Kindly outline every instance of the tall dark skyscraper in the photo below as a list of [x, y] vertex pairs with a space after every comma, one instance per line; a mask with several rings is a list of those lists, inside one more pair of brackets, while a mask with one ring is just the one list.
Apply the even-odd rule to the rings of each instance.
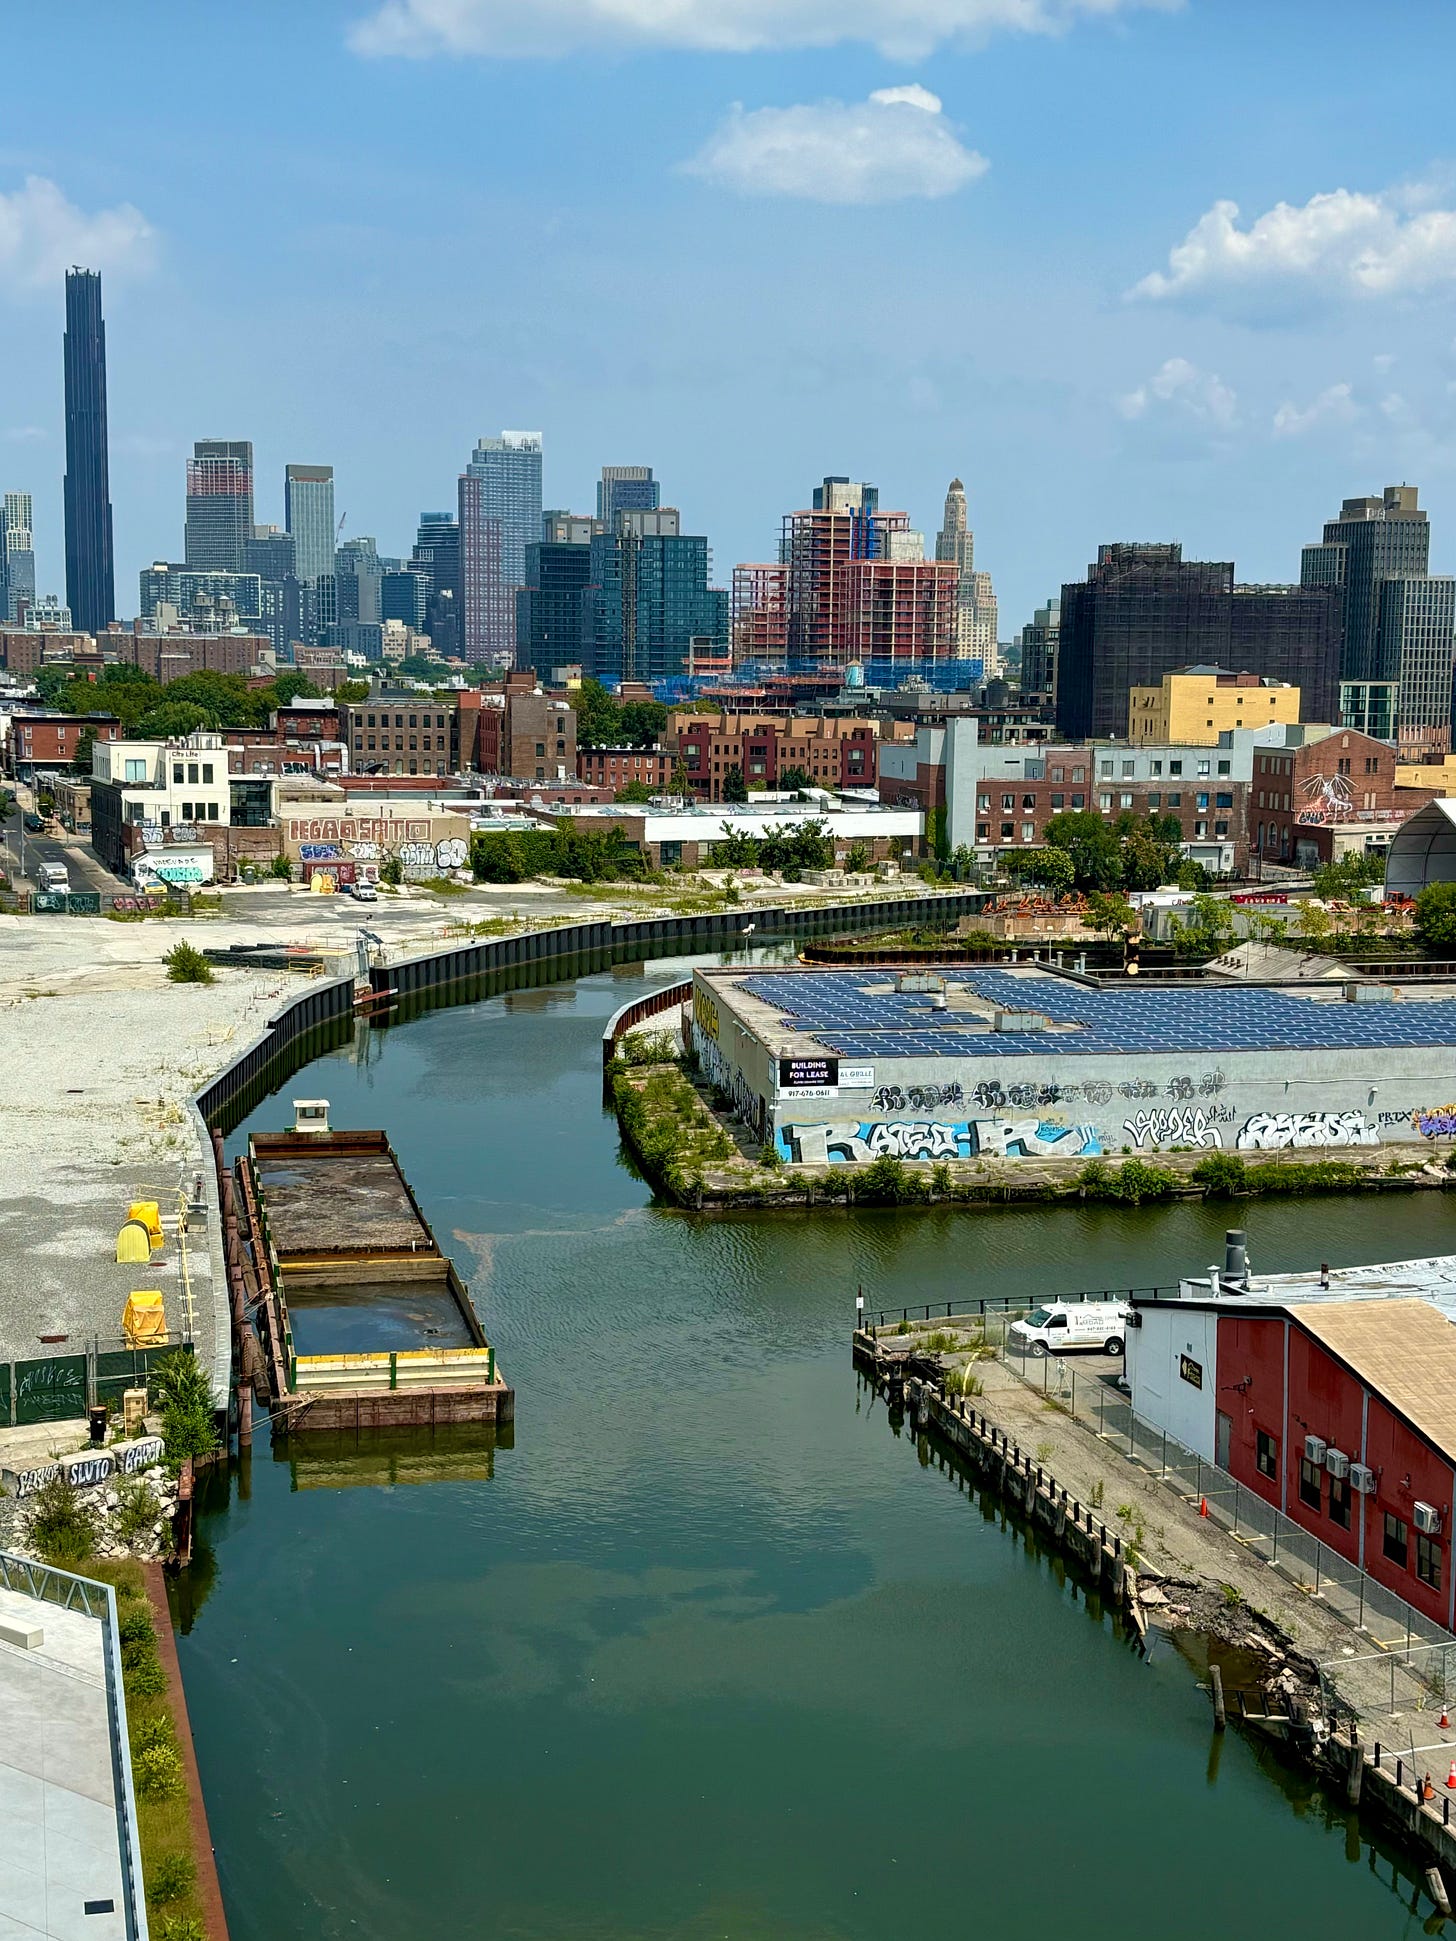
[[1419, 508], [1417, 487], [1388, 485], [1381, 496], [1345, 499], [1339, 517], [1325, 523], [1322, 542], [1303, 548], [1301, 578], [1305, 586], [1336, 586], [1343, 613], [1342, 677], [1362, 681], [1398, 679], [1395, 655], [1381, 639], [1382, 586], [1388, 580], [1425, 577], [1428, 573], [1430, 535], [1425, 512]]
[[66, 455], [64, 498], [67, 600], [75, 629], [95, 633], [115, 618], [112, 512], [109, 497], [105, 342], [100, 273], [75, 268], [66, 273], [66, 326], [64, 344]]
[[1337, 720], [1341, 625], [1337, 590], [1332, 586], [1235, 586], [1233, 563], [1184, 561], [1178, 543], [1102, 545], [1085, 582], [1064, 584], [1060, 606], [1056, 714], [1057, 728], [1070, 738], [1120, 736], [1126, 734], [1129, 688], [1158, 684], [1165, 673], [1196, 664], [1256, 673], [1301, 686], [1303, 718], [1319, 721]]

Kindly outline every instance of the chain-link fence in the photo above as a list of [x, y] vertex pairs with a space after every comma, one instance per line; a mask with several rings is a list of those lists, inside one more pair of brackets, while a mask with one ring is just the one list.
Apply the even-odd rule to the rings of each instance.
[[1409, 1701], [1412, 1684], [1443, 1699], [1456, 1693], [1446, 1680], [1456, 1676], [1456, 1642], [1446, 1630], [1212, 1462], [1188, 1450], [1171, 1435], [1137, 1415], [1128, 1400], [1099, 1368], [1079, 1368], [1073, 1360], [1022, 1350], [1001, 1327], [994, 1342], [998, 1358], [1021, 1379], [1089, 1427], [1114, 1448], [1189, 1502], [1308, 1595], [1317, 1597], [1403, 1667], [1401, 1678], [1392, 1673], [1392, 1704]]

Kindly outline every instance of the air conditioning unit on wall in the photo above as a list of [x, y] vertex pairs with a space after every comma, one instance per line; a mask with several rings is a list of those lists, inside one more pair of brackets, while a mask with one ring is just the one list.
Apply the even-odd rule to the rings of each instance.
[[1413, 1508], [1413, 1519], [1417, 1531], [1425, 1535], [1435, 1535], [1439, 1533], [1442, 1525], [1442, 1514], [1439, 1509], [1425, 1502], [1416, 1501]]
[[1350, 1475], [1351, 1463], [1349, 1456], [1336, 1448], [1330, 1447], [1326, 1451], [1325, 1466], [1329, 1475], [1336, 1479], [1344, 1479]]
[[1319, 1466], [1325, 1463], [1327, 1452], [1327, 1443], [1321, 1438], [1314, 1435], [1306, 1435], [1304, 1442], [1304, 1459], [1314, 1465]]
[[1349, 1481], [1353, 1490], [1363, 1495], [1374, 1495], [1376, 1487], [1376, 1479], [1373, 1470], [1364, 1464], [1355, 1463], [1350, 1466]]

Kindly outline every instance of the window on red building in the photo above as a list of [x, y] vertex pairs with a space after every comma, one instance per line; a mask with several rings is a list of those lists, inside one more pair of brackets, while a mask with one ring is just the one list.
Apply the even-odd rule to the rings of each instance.
[[1440, 1588], [1442, 1569], [1442, 1546], [1435, 1538], [1417, 1533], [1416, 1572], [1420, 1581], [1433, 1588]]
[[1256, 1464], [1260, 1473], [1269, 1478], [1278, 1478], [1278, 1439], [1261, 1430], [1256, 1432]]
[[1301, 1462], [1299, 1492], [1301, 1502], [1318, 1511], [1322, 1506], [1322, 1480], [1323, 1472], [1320, 1466], [1305, 1458]]
[[1404, 1568], [1408, 1568], [1408, 1530], [1405, 1521], [1389, 1512], [1384, 1515], [1383, 1552], [1386, 1559]]
[[1330, 1519], [1340, 1527], [1348, 1531], [1351, 1526], [1351, 1493], [1348, 1479], [1331, 1476], [1330, 1481], [1328, 1512]]

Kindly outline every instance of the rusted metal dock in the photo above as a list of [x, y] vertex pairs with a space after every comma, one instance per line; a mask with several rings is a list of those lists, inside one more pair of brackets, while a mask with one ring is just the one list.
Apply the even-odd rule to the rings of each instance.
[[295, 1101], [295, 1127], [289, 1132], [253, 1134], [237, 1168], [239, 1224], [260, 1352], [252, 1360], [254, 1391], [267, 1400], [275, 1427], [287, 1432], [512, 1421], [515, 1393], [505, 1384], [467, 1288], [434, 1236], [383, 1131], [329, 1129], [326, 1101]]

